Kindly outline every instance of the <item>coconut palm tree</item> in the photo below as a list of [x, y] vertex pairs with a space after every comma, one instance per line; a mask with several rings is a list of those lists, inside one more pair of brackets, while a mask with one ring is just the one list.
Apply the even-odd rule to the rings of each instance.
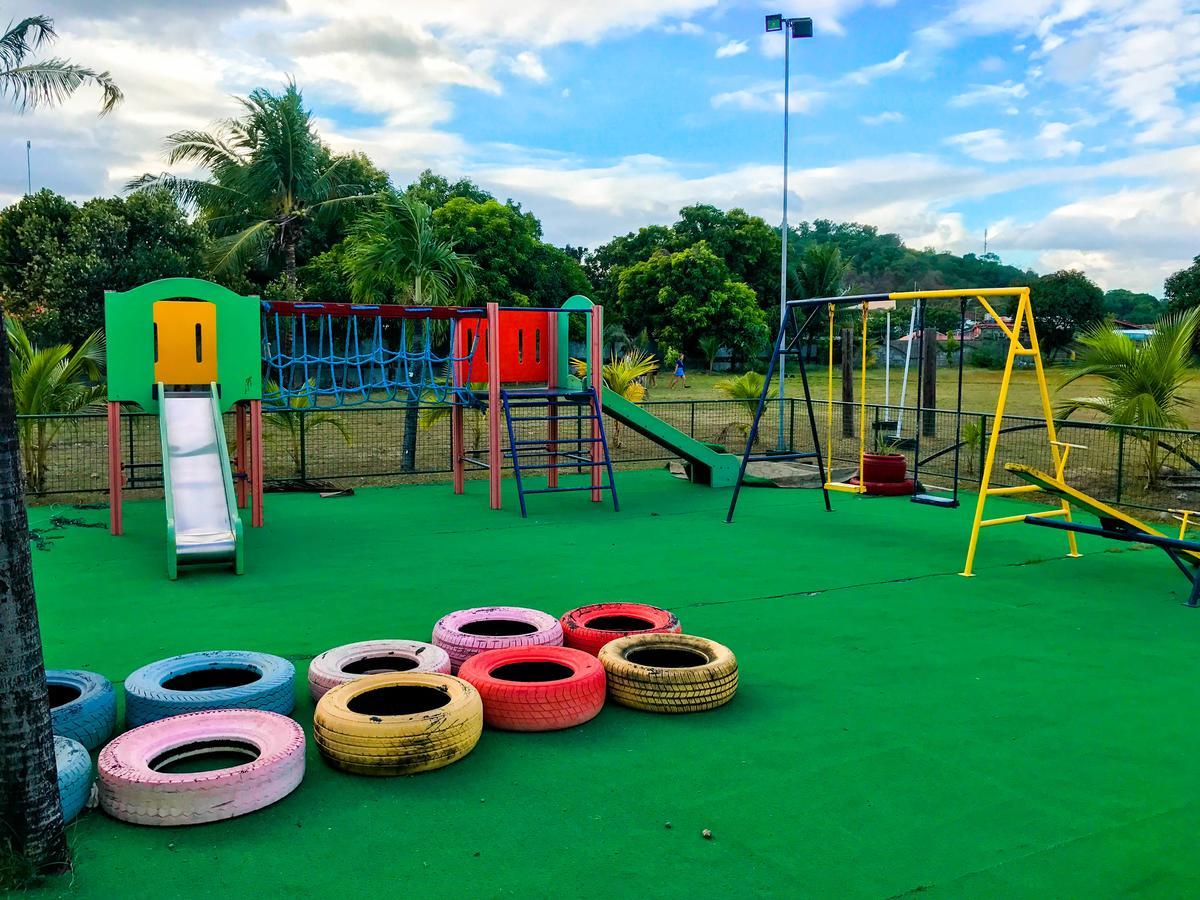
[[840, 248], [834, 243], [810, 244], [802, 252], [794, 268], [790, 274], [790, 285], [793, 292], [803, 299], [839, 296], [842, 292], [845, 277], [849, 267], [849, 261], [843, 258]]
[[294, 287], [296, 280], [296, 249], [304, 228], [309, 221], [335, 216], [345, 205], [365, 202], [370, 196], [355, 185], [346, 183], [340, 171], [347, 157], [332, 158], [316, 134], [310, 111], [304, 107], [301, 92], [291, 81], [280, 95], [261, 88], [240, 100], [244, 115], [219, 122], [212, 131], [183, 130], [167, 137], [167, 164], [189, 163], [209, 171], [209, 180], [171, 174], [143, 175], [126, 185], [131, 190], [165, 187], [182, 205], [198, 209], [201, 217], [219, 237], [214, 243], [210, 263], [215, 273], [236, 272], [245, 265], [281, 253], [284, 274]]
[[1059, 414], [1067, 416], [1079, 410], [1089, 410], [1100, 414], [1107, 423], [1134, 428], [1130, 433], [1141, 440], [1148, 489], [1157, 486], [1164, 457], [1159, 433], [1151, 430], [1141, 431], [1136, 429], [1186, 428], [1188, 423], [1180, 411], [1192, 403], [1183, 393], [1193, 374], [1191, 367], [1191, 350], [1200, 322], [1200, 307], [1168, 314], [1159, 320], [1151, 337], [1140, 345], [1103, 323], [1092, 327], [1079, 338], [1081, 366], [1064, 382], [1064, 386], [1085, 377], [1094, 376], [1104, 381], [1104, 393], [1098, 396], [1072, 398], [1058, 403]]
[[18, 416], [33, 417], [20, 420], [18, 427], [27, 489], [38, 494], [44, 492], [49, 450], [66, 420], [52, 417], [59, 413], [75, 413], [101, 402], [105, 395], [104, 385], [98, 383], [105, 360], [105, 343], [101, 331], [93, 332], [76, 349], [64, 343], [43, 348], [34, 344], [19, 321], [8, 318], [6, 326], [16, 412]]
[[[353, 298], [362, 303], [402, 302], [417, 306], [440, 306], [467, 303], [474, 294], [476, 267], [470, 258], [455, 251], [453, 242], [443, 240], [434, 231], [430, 206], [414, 199], [388, 194], [358, 218], [346, 239], [343, 259]], [[409, 472], [415, 468], [416, 444], [419, 416], [420, 386], [410, 391], [406, 413], [401, 468]]]
[[57, 36], [51, 17], [40, 15], [26, 18], [10, 25], [0, 36], [0, 97], [10, 101], [20, 112], [63, 103], [85, 84], [93, 84], [101, 88], [103, 95], [101, 115], [110, 113], [124, 96], [107, 71], [100, 72], [59, 57], [40, 60], [29, 59], [33, 54], [53, 43]]
[[[55, 757], [41, 640], [32, 575], [27, 519], [23, 496], [16, 408], [9, 354], [0, 349], [0, 683], [4, 688], [0, 693], [0, 852], [24, 862], [30, 874], [66, 869], [69, 863], [55, 773]], [[60, 104], [85, 83], [94, 83], [103, 89], [102, 115], [112, 110], [123, 96], [106, 71], [100, 73], [61, 58], [30, 62], [30, 55], [56, 38], [51, 18], [36, 15], [11, 26], [0, 37], [0, 96], [13, 103], [18, 111]], [[3, 304], [0, 300], [0, 331], [7, 333]]]
[[[646, 395], [645, 379], [658, 369], [659, 362], [653, 355], [635, 349], [618, 356], [614, 353], [601, 369], [606, 391], [610, 391], [633, 403], [641, 403]], [[588, 372], [588, 363], [581, 359], [571, 358], [570, 363], [573, 374], [581, 380], [586, 380]], [[621, 448], [621, 426], [619, 422], [613, 422], [613, 444], [615, 448]]]

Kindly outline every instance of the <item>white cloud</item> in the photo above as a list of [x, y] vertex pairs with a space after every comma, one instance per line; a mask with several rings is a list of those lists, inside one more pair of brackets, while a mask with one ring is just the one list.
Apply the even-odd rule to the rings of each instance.
[[692, 36], [697, 36], [705, 34], [704, 28], [690, 21], [683, 21], [685, 22], [674, 23], [664, 26], [663, 31], [669, 34], [682, 34]]
[[1028, 96], [1028, 90], [1024, 83], [1018, 83], [1010, 80], [999, 84], [979, 84], [973, 85], [967, 90], [952, 97], [947, 104], [953, 107], [962, 108], [984, 104], [1001, 104], [1008, 110], [1014, 110], [1013, 101], [1023, 99]]
[[897, 111], [885, 111], [875, 115], [868, 115], [860, 116], [860, 121], [864, 124], [873, 126], [899, 123], [905, 121], [905, 116], [901, 113]]
[[[784, 93], [780, 82], [761, 82], [742, 89], [718, 93], [711, 98], [711, 104], [714, 108], [731, 107], [748, 111], [767, 112], [782, 112], [784, 108]], [[824, 92], [792, 89], [789, 99], [789, 108], [791, 112], [804, 113], [811, 112], [826, 96]]]
[[718, 59], [737, 56], [747, 52], [749, 50], [747, 41], [741, 40], [732, 40], [720, 46], [716, 51], [715, 56]]
[[841, 79], [844, 83], [859, 85], [866, 85], [886, 75], [894, 73], [903, 69], [911, 52], [905, 50], [890, 60], [861, 68], [850, 73]]
[[1071, 126], [1061, 122], [1052, 122], [1044, 124], [1035, 140], [1035, 144], [1041, 156], [1049, 158], [1058, 158], [1068, 156], [1077, 156], [1083, 149], [1083, 142], [1066, 138]]
[[1000, 163], [1011, 161], [1018, 158], [1019, 154], [1000, 129], [991, 128], [953, 135], [945, 139], [943, 143], [957, 148], [966, 155], [983, 162]]
[[548, 79], [548, 75], [539, 57], [531, 51], [523, 51], [510, 60], [508, 64], [511, 72], [519, 76], [537, 82], [544, 82]]

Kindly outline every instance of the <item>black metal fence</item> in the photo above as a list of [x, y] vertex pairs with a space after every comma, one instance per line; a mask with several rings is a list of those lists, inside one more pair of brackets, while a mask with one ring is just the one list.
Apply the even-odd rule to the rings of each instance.
[[[265, 471], [268, 482], [323, 481], [344, 484], [374, 484], [436, 479], [450, 472], [449, 416], [445, 406], [396, 406], [330, 410], [312, 409], [264, 414]], [[1200, 432], [1126, 428], [1066, 419], [1058, 423], [1059, 440], [1087, 447], [1072, 450], [1068, 470], [1071, 483], [1103, 500], [1130, 507], [1162, 511], [1196, 504], [1200, 485]], [[921, 410], [877, 405], [866, 406], [866, 450], [904, 453], [913, 465], [916, 431], [920, 427], [921, 480], [948, 487], [958, 449], [961, 485], [968, 490], [979, 486], [993, 414], [964, 412], [956, 442], [956, 413], [951, 410]], [[22, 418], [25, 427], [22, 439], [33, 442], [39, 432], [54, 435], [42, 454], [30, 501], [64, 499], [64, 495], [96, 495], [107, 490], [107, 430], [102, 413]], [[756, 401], [716, 400], [647, 401], [645, 409], [700, 441], [723, 445], [738, 455], [743, 449]], [[161, 490], [161, 465], [157, 417], [135, 413], [122, 416], [122, 453], [132, 492]], [[1045, 469], [1052, 465], [1042, 419], [1005, 415], [993, 485], [1019, 484], [999, 463], [1019, 462]], [[803, 400], [782, 400], [782, 432], [779, 401], [771, 401], [759, 429], [759, 450], [811, 450], [811, 433]], [[813, 403], [822, 443], [829, 423], [835, 470], [853, 469], [857, 462], [860, 427], [858, 405]], [[605, 424], [614, 461], [625, 469], [663, 464], [673, 456], [644, 436], [609, 418]], [[485, 454], [486, 425], [479, 411], [466, 412], [465, 440], [468, 451]], [[415, 452], [406, 460], [405, 433], [416, 430]], [[527, 423], [517, 439], [537, 437], [537, 425]], [[227, 434], [233, 434], [232, 416], [227, 418]]]

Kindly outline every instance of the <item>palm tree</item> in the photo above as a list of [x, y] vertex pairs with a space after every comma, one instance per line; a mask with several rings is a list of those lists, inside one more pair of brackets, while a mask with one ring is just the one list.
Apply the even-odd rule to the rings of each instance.
[[101, 402], [105, 395], [105, 387], [98, 383], [105, 360], [105, 342], [101, 331], [93, 332], [75, 349], [65, 343], [42, 348], [33, 343], [18, 320], [8, 319], [6, 326], [16, 412], [18, 416], [35, 417], [19, 420], [18, 426], [27, 487], [32, 493], [44, 492], [49, 450], [66, 420], [52, 417], [56, 414], [78, 412]]
[[[67, 869], [69, 862], [57, 785], [54, 746], [29, 547], [28, 524], [23, 495], [16, 408], [9, 354], [0, 350], [0, 648], [0, 756], [0, 842], [0, 853], [23, 860], [32, 874]], [[28, 62], [29, 55], [55, 38], [52, 20], [39, 15], [10, 26], [0, 37], [0, 95], [12, 102], [18, 111], [61, 103], [87, 82], [101, 86], [104, 98], [100, 114], [110, 112], [123, 96], [107, 72], [99, 73], [58, 57], [39, 62]], [[0, 330], [7, 332], [3, 304], [0, 300]]]
[[721, 349], [722, 345], [720, 339], [714, 336], [708, 336], [701, 338], [698, 342], [698, 346], [706, 361], [706, 368], [707, 374], [712, 374], [716, 359]]
[[[344, 265], [353, 298], [362, 303], [406, 302], [416, 306], [440, 306], [467, 303], [474, 293], [476, 266], [469, 258], [455, 251], [453, 242], [443, 240], [434, 232], [431, 207], [415, 199], [388, 194], [356, 221], [345, 242]], [[402, 453], [402, 470], [413, 471], [415, 464], [421, 386], [414, 386], [409, 393]]]
[[52, 18], [42, 15], [26, 18], [9, 26], [0, 37], [0, 96], [12, 102], [19, 112], [63, 104], [84, 84], [96, 84], [103, 92], [101, 115], [109, 113], [123, 100], [123, 94], [107, 72], [99, 72], [58, 57], [42, 60], [29, 60], [32, 54], [52, 43], [57, 37]]
[[[298, 475], [303, 471], [301, 430], [306, 435], [318, 428], [328, 426], [338, 432], [347, 446], [353, 445], [352, 434], [336, 413], [313, 410], [309, 398], [302, 394], [293, 394], [289, 396], [287, 408], [264, 413], [263, 418], [264, 431], [263, 436], [265, 442], [283, 445], [293, 466], [293, 474]], [[264, 393], [268, 397], [281, 397], [280, 387], [275, 381], [267, 380]], [[315, 380], [311, 379], [307, 382], [310, 389], [316, 386]]]
[[[747, 421], [729, 424], [722, 429], [719, 436], [723, 443], [730, 429], [737, 428], [741, 432], [743, 439], [747, 436], [763, 392], [765, 375], [753, 371], [749, 371], [739, 376], [726, 378], [716, 383], [715, 388], [719, 393], [724, 394], [727, 398], [740, 401], [738, 405], [746, 413]], [[778, 387], [773, 381], [767, 392], [767, 400], [778, 398]]]
[[[645, 378], [657, 370], [659, 365], [658, 360], [651, 354], [635, 349], [618, 356], [614, 353], [602, 369], [602, 376], [606, 389], [635, 404], [642, 402], [646, 395]], [[581, 359], [571, 358], [570, 363], [573, 374], [582, 380], [587, 379], [588, 363]], [[621, 426], [619, 422], [614, 422], [613, 432], [615, 448], [621, 448]]]
[[843, 258], [840, 248], [834, 243], [810, 244], [803, 250], [790, 276], [791, 288], [802, 299], [840, 296], [843, 290], [843, 283], [849, 267], [849, 261]]
[[1105, 382], [1104, 393], [1099, 396], [1071, 398], [1058, 404], [1058, 412], [1065, 417], [1078, 410], [1090, 410], [1098, 413], [1110, 424], [1131, 427], [1133, 435], [1141, 440], [1148, 489], [1158, 486], [1163, 457], [1159, 432], [1151, 430], [1141, 431], [1136, 429], [1187, 428], [1187, 423], [1180, 411], [1193, 403], [1183, 393], [1192, 376], [1191, 350], [1200, 322], [1200, 307], [1168, 314], [1159, 320], [1150, 338], [1140, 345], [1102, 323], [1092, 327], [1079, 338], [1081, 366], [1064, 382], [1064, 386], [1087, 376], [1096, 376]]
[[282, 253], [284, 274], [293, 287], [296, 283], [296, 248], [306, 223], [336, 215], [345, 204], [361, 202], [371, 197], [355, 185], [345, 183], [339, 171], [347, 157], [332, 158], [316, 134], [310, 111], [304, 108], [302, 94], [293, 81], [279, 95], [262, 88], [239, 100], [245, 115], [219, 122], [212, 131], [183, 130], [167, 137], [167, 164], [190, 163], [208, 170], [211, 180], [169, 174], [143, 175], [126, 185], [131, 190], [165, 187], [181, 204], [198, 209], [201, 217], [220, 238], [214, 244], [210, 263], [215, 273], [236, 272], [249, 262], [265, 260], [275, 253]]

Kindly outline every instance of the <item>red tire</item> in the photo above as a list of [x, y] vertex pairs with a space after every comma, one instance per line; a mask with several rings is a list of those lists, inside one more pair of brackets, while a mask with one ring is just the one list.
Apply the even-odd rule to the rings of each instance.
[[634, 603], [600, 603], [585, 606], [569, 611], [560, 618], [565, 645], [597, 656], [604, 645], [610, 641], [634, 634], [657, 633], [681, 633], [680, 621], [672, 612], [649, 605]]
[[598, 659], [580, 650], [551, 646], [528, 646], [486, 651], [470, 658], [460, 667], [459, 677], [475, 686], [483, 702], [484, 722], [491, 727], [511, 731], [546, 731], [570, 728], [587, 722], [598, 714], [605, 700], [606, 675]]

